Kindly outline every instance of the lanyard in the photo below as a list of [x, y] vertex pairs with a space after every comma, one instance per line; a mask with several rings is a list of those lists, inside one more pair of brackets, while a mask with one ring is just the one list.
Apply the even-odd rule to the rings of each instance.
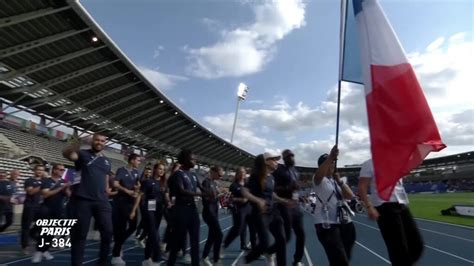
[[196, 191], [195, 184], [194, 185], [194, 180], [193, 180], [188, 176], [186, 172], [183, 171], [183, 174], [187, 182], [190, 184], [191, 188], [192, 191]]
[[335, 191], [332, 191], [331, 195], [329, 196], [327, 200], [326, 205], [324, 204], [320, 197], [316, 194], [315, 194], [318, 200], [323, 206], [323, 207], [328, 205], [327, 204], [335, 194]]
[[100, 157], [104, 156], [100, 153], [99, 154], [92, 159], [92, 160], [87, 163], [87, 167], [88, 166], [92, 165], [94, 161]]
[[291, 170], [293, 169], [289, 168], [288, 167], [288, 171], [290, 175], [290, 176], [292, 179], [292, 180], [296, 182], [297, 180], [297, 176], [295, 172]]
[[133, 181], [135, 181], [135, 178], [132, 174], [132, 173], [134, 169], [133, 168], [131, 173], [128, 169], [129, 168], [124, 167], [124, 168], [127, 172], [132, 180]]
[[338, 188], [338, 186], [334, 180], [333, 179], [334, 189], [335, 187], [336, 196], [338, 200], [338, 201], [342, 201], [343, 199], [342, 195]]

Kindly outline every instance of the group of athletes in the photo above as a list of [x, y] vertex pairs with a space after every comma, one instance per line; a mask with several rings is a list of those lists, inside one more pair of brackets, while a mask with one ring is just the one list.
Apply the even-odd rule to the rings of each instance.
[[[26, 193], [21, 221], [21, 247], [27, 255], [30, 239], [37, 239], [36, 250], [32, 255], [32, 263], [54, 259], [45, 243], [51, 242], [52, 235], [39, 242], [38, 233], [41, 228], [34, 223], [38, 219], [77, 219], [77, 224], [70, 229], [71, 265], [83, 265], [86, 243], [92, 216], [100, 235], [100, 250], [96, 261], [98, 265], [106, 265], [112, 247], [111, 265], [126, 265], [123, 255], [123, 244], [135, 233], [138, 243], [144, 247], [143, 265], [175, 265], [179, 256], [183, 257], [180, 262], [193, 265], [223, 265], [223, 251], [240, 235], [240, 247], [246, 254], [238, 261], [238, 265], [249, 265], [254, 261], [264, 257], [268, 265], [287, 265], [287, 244], [294, 232], [296, 245], [291, 265], [302, 266], [305, 242], [304, 212], [299, 203], [306, 200], [300, 189], [299, 174], [295, 167], [295, 154], [290, 150], [285, 150], [280, 154], [268, 152], [256, 156], [253, 168], [248, 171], [242, 167], [237, 169], [233, 182], [228, 188], [220, 186], [218, 180], [225, 174], [220, 166], [212, 166], [204, 180], [200, 181], [195, 171], [196, 157], [191, 150], [182, 150], [177, 157], [177, 161], [167, 169], [167, 165], [160, 162], [140, 173], [141, 156], [132, 153], [128, 158], [128, 165], [112, 173], [110, 160], [102, 153], [107, 140], [105, 135], [97, 133], [93, 135], [90, 149], [80, 149], [78, 145], [72, 145], [63, 151], [63, 156], [75, 163], [75, 179], [67, 181], [62, 178], [65, 169], [64, 165], [56, 164], [52, 166], [50, 177], [45, 179], [45, 166], [35, 165], [34, 176], [25, 181], [24, 189]], [[334, 166], [340, 150], [335, 145], [329, 153], [321, 155], [317, 161], [318, 167], [313, 178], [313, 191], [316, 198], [315, 206], [312, 210], [315, 231], [331, 266], [349, 265], [356, 236], [356, 230], [351, 218], [353, 214], [346, 201], [355, 198], [352, 190], [340, 177]], [[396, 186], [389, 201], [384, 201], [377, 194], [372, 160], [363, 163], [360, 175], [358, 191], [369, 218], [377, 221], [386, 245], [392, 265], [414, 265], [423, 252], [423, 241], [407, 206], [408, 200], [401, 180]], [[5, 172], [0, 172], [0, 214], [4, 221], [0, 231], [4, 231], [13, 222], [12, 198], [19, 173], [13, 170], [9, 181]], [[219, 222], [219, 197], [224, 194], [230, 194], [233, 225], [225, 236]], [[200, 255], [200, 219], [197, 205], [198, 199], [202, 200], [202, 219], [208, 226], [207, 240]], [[160, 238], [160, 225], [163, 219], [167, 221], [164, 233]], [[247, 227], [251, 239], [247, 243]], [[278, 164], [281, 158], [285, 164]], [[368, 195], [369, 185], [372, 193]]]

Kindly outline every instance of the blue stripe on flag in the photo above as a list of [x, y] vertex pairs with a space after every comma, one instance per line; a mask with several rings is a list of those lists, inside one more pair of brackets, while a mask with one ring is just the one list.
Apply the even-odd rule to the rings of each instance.
[[353, 5], [354, 15], [355, 16], [362, 11], [362, 2], [365, 0], [351, 0], [353, 1]]
[[[342, 73], [342, 80], [345, 81], [363, 84], [362, 69], [360, 59], [360, 51], [358, 43], [357, 31], [357, 27], [355, 17], [354, 8], [360, 8], [359, 13], [361, 10], [361, 4], [362, 0], [348, 0], [346, 10], [345, 32], [344, 43], [344, 51]], [[353, 2], [353, 6], [351, 2]]]

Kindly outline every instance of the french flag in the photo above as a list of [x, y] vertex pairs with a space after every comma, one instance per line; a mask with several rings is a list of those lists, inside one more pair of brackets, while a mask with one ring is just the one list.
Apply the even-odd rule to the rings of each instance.
[[365, 88], [372, 157], [378, 193], [382, 199], [388, 200], [398, 180], [420, 165], [426, 156], [432, 151], [439, 151], [447, 147], [443, 143], [422, 89], [397, 37], [377, 0], [353, 0], [351, 5], [346, 6], [346, 14], [344, 52], [342, 79], [348, 81], [363, 83]]

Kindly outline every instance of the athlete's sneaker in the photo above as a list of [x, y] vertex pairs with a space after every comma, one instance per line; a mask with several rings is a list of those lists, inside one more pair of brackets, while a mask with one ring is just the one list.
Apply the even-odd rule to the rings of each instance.
[[111, 264], [114, 265], [126, 265], [126, 262], [120, 257], [112, 257]]
[[144, 248], [146, 247], [146, 240], [144, 239], [138, 239], [137, 238], [136, 243], [139, 247]]
[[93, 240], [95, 241], [99, 241], [101, 237], [100, 236], [100, 232], [98, 231], [90, 231], [87, 239]]
[[187, 264], [190, 264], [192, 262], [191, 257], [189, 254], [186, 254], [183, 258], [183, 262]]
[[145, 260], [142, 261], [142, 266], [150, 266], [151, 264], [151, 260], [149, 259]]
[[166, 243], [161, 243], [160, 246], [160, 250], [163, 252], [165, 252], [166, 248]]
[[47, 252], [43, 252], [42, 256], [47, 260], [51, 260], [54, 259], [54, 256], [51, 255], [49, 251], [45, 251]]
[[274, 256], [270, 254], [266, 254], [265, 257], [267, 264], [267, 266], [273, 266], [275, 265], [274, 260]]
[[28, 248], [23, 248], [22, 251], [23, 255], [27, 256], [30, 255], [31, 255], [31, 253]]
[[225, 258], [224, 249], [221, 247], [219, 255], [219, 257], [221, 260]]
[[42, 252], [36, 251], [33, 255], [31, 261], [33, 263], [40, 263], [42, 260]]
[[167, 253], [163, 253], [161, 254], [161, 258], [163, 261], [167, 261], [169, 259], [169, 255]]
[[204, 258], [203, 258], [201, 262], [202, 262], [201, 265], [206, 266], [213, 266], [213, 265], [209, 259], [208, 257]]

